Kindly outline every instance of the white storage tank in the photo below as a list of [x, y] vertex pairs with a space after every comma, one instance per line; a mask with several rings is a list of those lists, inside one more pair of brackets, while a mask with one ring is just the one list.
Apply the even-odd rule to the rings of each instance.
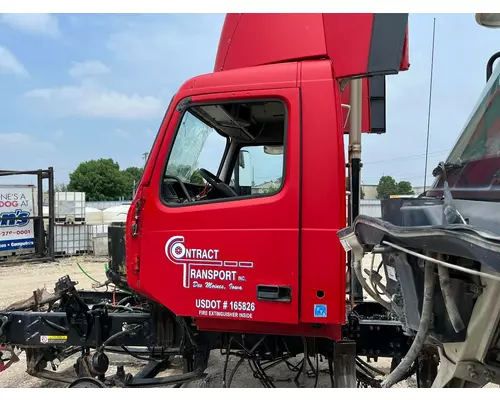
[[87, 225], [96, 225], [103, 224], [103, 211], [99, 209], [91, 207], [86, 207], [85, 210], [85, 221]]
[[79, 254], [86, 253], [88, 245], [87, 244], [86, 225], [60, 225], [56, 224], [54, 228], [54, 250], [57, 255], [73, 256]]
[[127, 217], [130, 206], [131, 205], [127, 204], [122, 205], [108, 208], [103, 211], [103, 223], [107, 225], [111, 224], [113, 222], [125, 222]]
[[55, 192], [55, 223], [70, 223], [81, 224], [85, 223], [85, 192]]

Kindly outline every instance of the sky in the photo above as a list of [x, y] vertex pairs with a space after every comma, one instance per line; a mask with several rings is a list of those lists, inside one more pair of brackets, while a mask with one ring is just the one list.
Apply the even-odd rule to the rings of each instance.
[[[54, 167], [56, 183], [68, 183], [69, 175], [82, 161], [100, 158], [114, 158], [122, 168], [143, 165], [143, 153], [149, 151], [169, 101], [183, 82], [193, 76], [212, 72], [224, 14], [160, 14], [156, 15], [108, 14], [67, 14], [59, 15], [37, 14], [0, 14], [0, 127], [1, 169], [21, 170]], [[365, 135], [363, 145], [363, 160], [362, 181], [366, 184], [376, 184], [382, 174], [391, 175], [397, 180], [409, 180], [415, 186], [423, 185], [433, 19], [436, 16], [436, 33], [431, 124], [430, 129], [428, 181], [432, 181], [430, 172], [438, 162], [444, 159], [456, 140], [485, 84], [485, 65], [490, 55], [499, 50], [500, 32], [483, 28], [477, 25], [472, 14], [410, 14], [410, 70], [387, 78], [387, 133], [383, 135]], [[1, 183], [26, 183], [18, 178], [8, 181]]]

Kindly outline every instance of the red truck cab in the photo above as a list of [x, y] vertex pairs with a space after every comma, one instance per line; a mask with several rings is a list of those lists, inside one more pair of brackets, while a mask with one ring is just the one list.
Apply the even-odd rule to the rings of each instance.
[[[161, 303], [176, 315], [193, 318], [199, 329], [209, 330], [311, 335], [339, 340], [341, 325], [345, 323], [346, 255], [335, 234], [346, 225], [346, 208], [344, 134], [353, 134], [349, 119], [359, 115], [358, 131], [377, 132], [373, 108], [381, 98], [370, 93], [372, 79], [408, 69], [407, 14], [229, 14], [223, 27], [214, 72], [193, 78], [183, 84], [173, 98], [155, 140], [142, 178], [128, 215], [126, 237], [127, 281], [131, 288]], [[353, 78], [362, 79], [360, 103], [352, 105], [350, 91]]]

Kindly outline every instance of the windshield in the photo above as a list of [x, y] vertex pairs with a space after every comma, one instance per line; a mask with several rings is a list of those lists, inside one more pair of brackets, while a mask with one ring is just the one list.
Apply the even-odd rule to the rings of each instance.
[[440, 191], [446, 180], [453, 194], [453, 198], [486, 201], [500, 201], [500, 64], [488, 82], [467, 123], [447, 160], [446, 173], [440, 173], [432, 187], [426, 194], [433, 196], [438, 196], [442, 195]]
[[182, 118], [168, 162], [166, 170], [166, 175], [175, 176], [184, 182], [199, 183], [203, 183], [203, 181], [197, 172], [199, 168], [204, 168], [215, 173], [217, 172], [225, 150], [227, 139], [188, 111], [186, 111]]
[[498, 157], [500, 153], [500, 69], [498, 65], [494, 73], [482, 93], [466, 126], [450, 154], [447, 161], [449, 163], [458, 164], [465, 164], [477, 160], [493, 157]]

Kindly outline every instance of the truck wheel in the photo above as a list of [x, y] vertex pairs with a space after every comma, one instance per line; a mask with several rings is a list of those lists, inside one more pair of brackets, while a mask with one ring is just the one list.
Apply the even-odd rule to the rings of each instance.
[[103, 382], [93, 378], [83, 377], [85, 378], [81, 378], [77, 379], [71, 383], [68, 387], [69, 388], [106, 388], [106, 387]]

